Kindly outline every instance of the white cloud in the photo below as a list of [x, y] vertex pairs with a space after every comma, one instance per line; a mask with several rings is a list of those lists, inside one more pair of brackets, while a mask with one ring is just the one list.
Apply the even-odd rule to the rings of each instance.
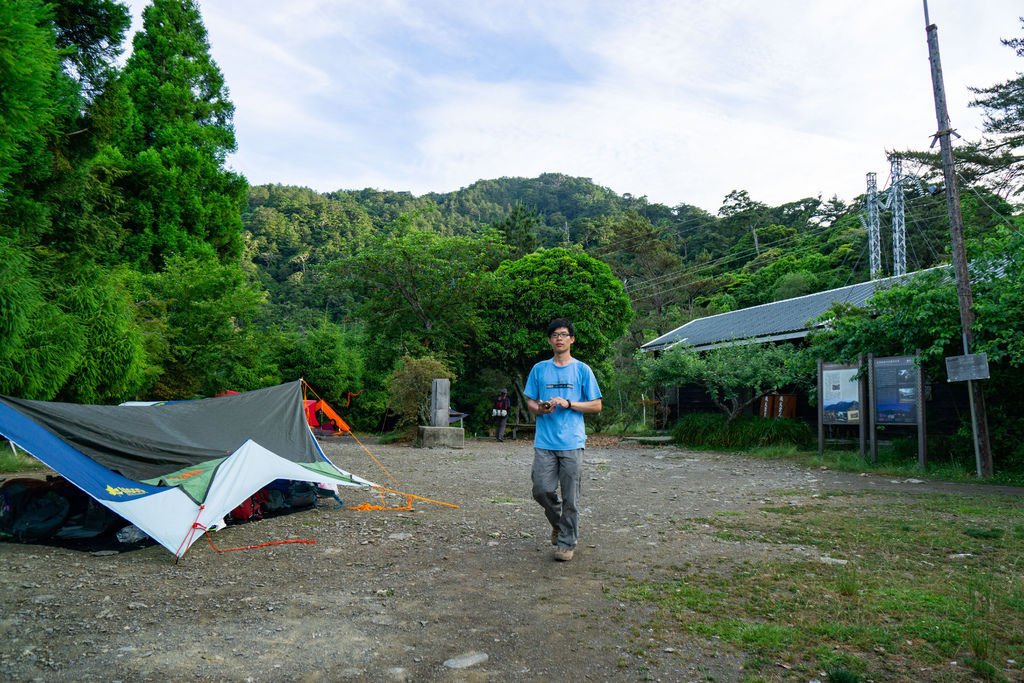
[[[230, 162], [252, 181], [303, 184], [325, 191], [369, 186], [414, 192], [451, 191], [485, 178], [558, 172], [589, 177], [601, 185], [668, 204], [691, 203], [713, 212], [731, 189], [744, 189], [761, 202], [780, 203], [818, 194], [848, 199], [862, 192], [866, 171], [887, 177], [886, 149], [927, 148], [935, 126], [923, 12], [917, 0], [781, 0], [768, 3], [743, 0], [691, 1], [529, 0], [332, 2], [327, 0], [200, 0], [213, 51], [231, 89], [240, 149]], [[966, 137], [977, 137], [980, 113], [967, 109], [967, 85], [987, 85], [1014, 77], [1020, 62], [998, 39], [1022, 35], [1014, 0], [965, 3], [955, 0], [930, 0], [931, 20], [937, 23], [952, 124]]]

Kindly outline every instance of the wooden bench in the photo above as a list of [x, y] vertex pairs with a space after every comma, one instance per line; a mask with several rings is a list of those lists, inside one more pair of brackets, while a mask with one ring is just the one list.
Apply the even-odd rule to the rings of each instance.
[[511, 429], [512, 438], [513, 440], [517, 439], [518, 432], [523, 431], [532, 434], [535, 432], [536, 427], [536, 423], [514, 423], [506, 425], [506, 429]]

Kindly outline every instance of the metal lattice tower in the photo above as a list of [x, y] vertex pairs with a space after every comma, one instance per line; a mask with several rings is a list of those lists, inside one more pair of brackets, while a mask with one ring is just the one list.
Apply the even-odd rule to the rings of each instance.
[[892, 211], [893, 266], [893, 276], [906, 275], [906, 236], [904, 194], [903, 187], [904, 181], [901, 156], [893, 155], [890, 160], [892, 181], [886, 206]]
[[867, 214], [867, 224], [870, 266], [870, 277], [873, 281], [881, 276], [880, 222], [880, 216], [877, 186], [877, 173], [870, 172], [866, 174], [867, 184], [866, 206]]

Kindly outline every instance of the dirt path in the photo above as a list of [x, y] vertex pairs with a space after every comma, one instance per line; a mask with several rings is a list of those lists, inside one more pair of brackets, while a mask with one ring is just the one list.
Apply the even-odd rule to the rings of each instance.
[[[34, 545], [0, 544], [1, 606], [0, 679], [14, 681], [320, 681], [741, 680], [741, 658], [713, 641], [690, 641], [635, 655], [646, 616], [643, 606], [614, 599], [630, 579], [665, 578], [685, 562], [706, 566], [812, 551], [801, 547], [723, 542], [688, 520], [809, 497], [832, 489], [944, 490], [950, 487], [803, 469], [788, 464], [598, 439], [587, 450], [580, 552], [571, 563], [554, 563], [546, 522], [539, 507], [529, 497], [530, 442], [467, 441], [465, 450], [436, 450], [397, 446], [368, 446], [406, 491], [460, 505], [458, 510], [423, 502], [406, 512], [358, 512], [322, 503], [319, 508], [222, 530], [212, 540], [222, 549], [286, 539], [315, 539], [316, 545], [293, 544], [222, 554], [202, 540], [179, 562], [159, 546], [109, 555]], [[354, 442], [347, 438], [326, 442], [325, 449], [338, 465], [386, 485], [390, 481]], [[342, 491], [347, 504], [376, 501], [365, 491]]]

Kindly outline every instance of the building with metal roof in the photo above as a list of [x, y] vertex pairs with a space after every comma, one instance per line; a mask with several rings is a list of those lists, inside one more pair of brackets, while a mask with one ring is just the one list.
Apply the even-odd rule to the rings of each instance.
[[899, 276], [884, 278], [793, 298], [695, 319], [641, 346], [642, 351], [664, 351], [681, 344], [694, 351], [705, 351], [720, 347], [800, 339], [824, 325], [817, 320], [836, 303], [847, 303], [861, 308], [879, 290], [899, 284], [935, 268]]

